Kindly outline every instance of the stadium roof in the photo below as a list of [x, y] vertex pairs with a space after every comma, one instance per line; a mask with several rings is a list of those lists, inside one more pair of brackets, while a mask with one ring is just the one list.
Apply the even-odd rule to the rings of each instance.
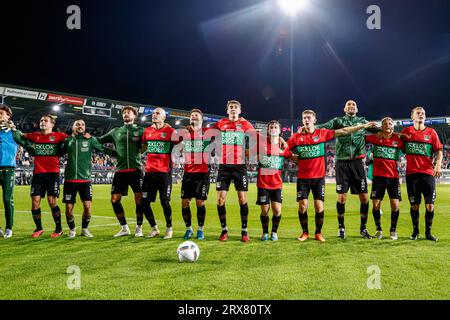
[[[132, 105], [138, 109], [139, 115], [138, 123], [144, 126], [150, 124], [151, 120], [150, 116], [155, 108], [160, 107], [164, 108], [167, 113], [167, 122], [176, 128], [186, 126], [189, 122], [189, 111], [193, 108], [179, 109], [164, 106], [160, 106], [108, 99], [54, 91], [43, 89], [32, 88], [0, 83], [0, 94], [3, 103], [11, 107], [13, 111], [13, 119], [20, 124], [37, 122], [40, 117], [44, 114], [52, 113], [59, 116], [58, 125], [60, 129], [69, 129], [75, 119], [84, 119], [88, 128], [93, 128], [106, 130], [123, 124], [121, 113], [122, 108], [127, 105]], [[225, 116], [212, 114], [204, 113], [204, 125], [216, 122]], [[250, 120], [255, 127], [265, 126], [265, 122], [253, 121]], [[52, 108], [56, 106], [59, 107], [57, 111]]]

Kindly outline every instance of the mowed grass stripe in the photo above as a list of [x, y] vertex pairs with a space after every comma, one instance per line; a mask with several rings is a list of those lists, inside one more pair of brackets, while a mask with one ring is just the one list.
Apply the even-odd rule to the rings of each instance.
[[[336, 196], [333, 185], [327, 185], [326, 192], [324, 234], [328, 242], [320, 243], [311, 239], [301, 244], [296, 239], [300, 233], [297, 209], [295, 184], [284, 184], [283, 218], [280, 225], [278, 242], [261, 242], [260, 210], [256, 204], [256, 186], [251, 184], [249, 194], [249, 227], [251, 242], [246, 244], [240, 242], [240, 218], [236, 192], [230, 192], [227, 202], [227, 219], [231, 236], [225, 244], [216, 240], [221, 230], [216, 209], [216, 193], [212, 185], [208, 201], [205, 227], [206, 241], [197, 241], [201, 251], [199, 261], [193, 264], [178, 263], [176, 249], [181, 242], [185, 227], [181, 215], [180, 185], [174, 185], [172, 196], [174, 238], [170, 240], [128, 237], [117, 239], [112, 236], [119, 230], [109, 200], [110, 186], [94, 185], [93, 217], [91, 222], [94, 239], [78, 237], [72, 241], [66, 237], [68, 229], [63, 216], [64, 236], [59, 239], [50, 239], [54, 224], [46, 202], [42, 202], [44, 236], [36, 240], [29, 237], [34, 227], [30, 211], [29, 187], [15, 187], [15, 218], [14, 237], [0, 240], [0, 282], [8, 285], [9, 290], [0, 290], [0, 299], [261, 299], [449, 299], [450, 241], [449, 230], [450, 186], [438, 185], [433, 233], [440, 238], [437, 244], [424, 240], [424, 212], [422, 208], [420, 220], [421, 240], [414, 242], [409, 239], [411, 224], [405, 186], [402, 189], [404, 200], [401, 204], [398, 228], [399, 241], [389, 240], [390, 212], [387, 197], [383, 204], [382, 223], [385, 239], [362, 240], [359, 235], [359, 204], [357, 196], [350, 196], [346, 208], [347, 241], [337, 240]], [[70, 275], [66, 269], [72, 265], [79, 266], [81, 271], [81, 290], [68, 290], [66, 282]], [[367, 289], [368, 267], [377, 265], [381, 272], [381, 289]], [[122, 200], [132, 233], [135, 225], [135, 211], [132, 194]], [[157, 202], [153, 207], [158, 224], [163, 234], [166, 227], [161, 206]], [[81, 230], [82, 205], [78, 197], [75, 209], [77, 229]], [[310, 233], [314, 231], [314, 209], [308, 209]], [[370, 232], [376, 231], [370, 212], [368, 226]], [[194, 232], [196, 229], [196, 210], [192, 203]], [[144, 233], [151, 231], [148, 223], [144, 221]], [[1, 212], [0, 223], [4, 226], [4, 216]], [[64, 204], [60, 201], [59, 205], [64, 213]]]

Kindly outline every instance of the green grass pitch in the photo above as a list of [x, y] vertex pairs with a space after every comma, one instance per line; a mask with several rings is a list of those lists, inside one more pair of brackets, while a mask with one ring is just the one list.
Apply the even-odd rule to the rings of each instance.
[[[117, 239], [112, 237], [119, 229], [110, 204], [110, 186], [94, 186], [93, 214], [90, 229], [94, 235], [93, 239], [77, 237], [74, 241], [67, 238], [68, 228], [63, 217], [64, 237], [57, 239], [49, 238], [54, 226], [46, 201], [42, 205], [45, 233], [40, 239], [31, 239], [31, 233], [34, 227], [30, 211], [29, 187], [15, 187], [15, 220], [14, 237], [0, 240], [0, 282], [5, 290], [0, 290], [0, 299], [221, 299], [450, 299], [450, 186], [438, 185], [433, 233], [440, 238], [437, 243], [424, 240], [424, 212], [421, 206], [421, 238], [417, 241], [408, 240], [412, 229], [404, 185], [402, 191], [405, 199], [401, 205], [398, 229], [399, 241], [389, 240], [390, 212], [386, 198], [383, 204], [382, 224], [386, 238], [366, 240], [359, 237], [359, 203], [356, 196], [349, 197], [346, 213], [347, 240], [337, 240], [336, 196], [333, 185], [327, 185], [326, 193], [324, 235], [327, 240], [324, 244], [312, 239], [302, 243], [296, 240], [300, 233], [294, 184], [284, 184], [283, 218], [280, 225], [278, 242], [260, 242], [261, 229], [259, 208], [255, 205], [256, 185], [250, 185], [249, 198], [250, 209], [249, 222], [250, 243], [241, 243], [239, 208], [235, 191], [230, 193], [227, 203], [227, 217], [231, 236], [227, 242], [221, 243], [217, 240], [220, 230], [216, 207], [216, 193], [212, 184], [207, 207], [204, 241], [197, 241], [201, 251], [199, 260], [195, 263], [178, 263], [176, 252], [185, 230], [180, 207], [180, 185], [174, 185], [172, 196], [174, 238], [170, 240], [128, 237]], [[134, 234], [135, 218], [131, 195], [122, 200], [130, 227]], [[67, 270], [71, 266], [78, 266], [80, 271], [80, 289], [69, 289], [67, 283], [74, 275]], [[154, 210], [160, 230], [164, 233], [165, 225], [161, 207], [156, 203]], [[78, 198], [76, 209], [77, 234], [80, 230], [82, 206]], [[372, 268], [379, 271], [379, 286], [375, 288], [369, 285], [376, 276]], [[314, 232], [314, 214], [311, 208], [309, 214], [310, 231]], [[369, 231], [375, 232], [373, 218], [370, 213], [368, 224]], [[192, 204], [193, 224], [196, 225], [195, 210]], [[0, 222], [4, 229], [3, 203]], [[147, 234], [150, 228], [145, 220], [144, 230]]]

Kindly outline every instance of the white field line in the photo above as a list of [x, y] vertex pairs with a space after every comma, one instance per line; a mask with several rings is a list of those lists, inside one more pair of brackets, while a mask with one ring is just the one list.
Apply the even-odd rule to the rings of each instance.
[[[115, 226], [120, 227], [119, 223], [116, 219], [116, 217], [110, 216], [112, 217], [107, 216], [91, 215], [92, 218], [111, 219], [116, 220], [117, 222], [113, 224], [97, 224], [89, 225], [89, 228], [99, 228], [104, 227]], [[30, 214], [31, 216], [31, 209], [30, 211], [26, 210], [16, 210], [13, 212], [17, 213], [26, 214]], [[240, 236], [240, 232], [235, 232], [237, 231], [231, 232], [229, 230], [229, 235], [232, 236]], [[261, 228], [248, 228], [249, 231], [254, 232], [261, 231]], [[186, 232], [184, 231], [179, 231], [173, 230], [174, 235], [175, 234], [183, 234]], [[127, 222], [128, 221], [135, 223], [137, 219], [131, 218], [127, 218]], [[143, 226], [149, 226], [144, 218], [144, 222]], [[42, 211], [43, 214], [51, 214], [50, 212]], [[74, 216], [79, 217], [83, 216], [80, 214], [74, 214]], [[162, 222], [161, 226], [165, 225], [164, 221], [160, 221]], [[0, 209], [0, 212], [4, 212], [4, 209]], [[193, 227], [195, 231], [196, 227], [193, 223]], [[64, 217], [64, 214], [62, 214], [62, 217]], [[161, 227], [160, 228], [162, 231]]]

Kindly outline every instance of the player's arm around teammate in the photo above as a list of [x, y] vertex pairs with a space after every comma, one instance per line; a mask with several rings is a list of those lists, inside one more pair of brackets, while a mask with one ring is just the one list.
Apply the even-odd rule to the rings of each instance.
[[145, 129], [142, 139], [142, 147], [146, 154], [145, 176], [142, 189], [143, 191], [143, 211], [152, 228], [147, 237], [154, 237], [161, 234], [155, 220], [153, 211], [151, 207], [151, 203], [156, 201], [156, 197], [158, 192], [166, 223], [166, 231], [163, 239], [171, 239], [173, 235], [172, 218], [172, 209], [170, 203], [172, 184], [172, 164], [171, 155], [173, 147], [179, 141], [176, 131], [169, 125], [164, 122], [166, 118], [166, 112], [161, 108], [157, 108], [153, 111], [152, 118], [153, 124]]
[[114, 155], [115, 151], [111, 149], [105, 148], [101, 145], [95, 137], [87, 137], [86, 132], [86, 126], [84, 120], [76, 120], [73, 125], [72, 130], [72, 136], [67, 138], [64, 143], [63, 151], [67, 153], [67, 164], [65, 168], [65, 178], [63, 190], [63, 201], [66, 205], [66, 220], [69, 227], [69, 238], [76, 238], [76, 232], [75, 221], [73, 213], [74, 206], [76, 202], [76, 196], [78, 192], [83, 205], [82, 225], [81, 236], [92, 238], [93, 236], [88, 228], [91, 219], [92, 189], [91, 177], [92, 159], [92, 153], [94, 149], [107, 154]]
[[[365, 153], [365, 142], [364, 137], [367, 130], [361, 130], [349, 135], [336, 138], [336, 192], [338, 195], [336, 205], [339, 228], [338, 231], [338, 237], [342, 239], [346, 238], [344, 219], [345, 213], [345, 206], [348, 190], [353, 194], [358, 194], [360, 202], [360, 233], [363, 238], [371, 239], [372, 237], [366, 228], [369, 208], [369, 199], [367, 187], [367, 176], [364, 163]], [[334, 130], [367, 123], [366, 118], [357, 116], [358, 110], [356, 102], [352, 100], [348, 100], [345, 104], [344, 111], [345, 115], [334, 119], [322, 125], [318, 125], [319, 128], [325, 127]], [[372, 128], [368, 132], [375, 132], [380, 129]]]
[[390, 238], [397, 241], [398, 237], [396, 229], [399, 215], [399, 203], [401, 200], [401, 191], [397, 164], [403, 145], [403, 141], [394, 132], [394, 123], [391, 118], [387, 117], [382, 119], [382, 129], [381, 134], [373, 135], [367, 135], [365, 138], [366, 143], [371, 143], [373, 146], [373, 173], [371, 197], [373, 203], [373, 207], [372, 211], [377, 231], [375, 235], [378, 239], [382, 239], [381, 214], [381, 203], [387, 189], [390, 200], [391, 212], [391, 217]]
[[258, 136], [258, 170], [257, 187], [258, 191], [256, 204], [260, 205], [261, 211], [260, 218], [263, 232], [261, 238], [262, 242], [269, 240], [269, 212], [272, 207], [272, 226], [270, 240], [274, 241], [278, 241], [278, 227], [280, 223], [282, 214], [282, 177], [281, 175], [285, 158], [292, 158], [292, 153], [287, 149], [282, 149], [280, 137], [281, 131], [281, 125], [277, 120], [271, 120], [267, 126], [266, 133]]
[[[437, 242], [437, 238], [431, 234], [431, 229], [434, 217], [434, 205], [436, 194], [435, 178], [440, 176], [442, 172], [442, 165], [443, 147], [435, 130], [425, 126], [426, 114], [425, 109], [419, 106], [414, 108], [411, 112], [411, 118], [413, 121], [413, 125], [402, 130], [404, 137], [405, 148], [407, 164], [406, 173], [406, 180], [408, 197], [410, 202], [410, 213], [413, 226], [413, 231], [410, 240], [417, 240], [419, 235], [419, 211], [422, 195], [425, 201], [425, 239]], [[433, 165], [433, 156], [436, 156], [436, 160]]]
[[143, 211], [142, 204], [142, 181], [141, 158], [141, 141], [144, 129], [135, 123], [138, 115], [138, 110], [132, 106], [125, 106], [122, 110], [122, 116], [124, 123], [123, 127], [113, 129], [102, 137], [98, 138], [98, 142], [102, 143], [113, 142], [117, 153], [117, 162], [112, 184], [111, 195], [111, 202], [115, 216], [120, 224], [121, 230], [113, 236], [118, 237], [127, 236], [131, 234], [125, 215], [125, 211], [121, 202], [122, 197], [128, 195], [128, 188], [131, 187], [134, 194], [136, 221], [136, 231], [135, 236], [139, 237], [142, 236]]
[[302, 114], [303, 130], [293, 135], [288, 141], [289, 149], [298, 155], [299, 160], [298, 169], [297, 190], [298, 212], [299, 219], [302, 230], [302, 234], [297, 239], [303, 242], [309, 238], [308, 217], [308, 196], [311, 191], [314, 198], [315, 220], [316, 224], [315, 239], [324, 243], [325, 240], [321, 232], [324, 218], [325, 173], [325, 143], [339, 136], [351, 134], [365, 128], [374, 127], [375, 123], [369, 123], [333, 130], [315, 127], [316, 119], [316, 115], [314, 111], [310, 110], [305, 110]]
[[221, 152], [220, 163], [218, 172], [216, 185], [217, 195], [217, 208], [222, 230], [219, 240], [225, 242], [228, 238], [228, 229], [226, 221], [226, 209], [225, 205], [227, 194], [231, 181], [233, 181], [238, 197], [240, 209], [241, 223], [241, 242], [248, 242], [249, 238], [247, 226], [248, 218], [248, 205], [247, 201], [248, 183], [247, 168], [245, 162], [245, 145], [246, 135], [255, 138], [251, 142], [255, 143], [256, 137], [256, 132], [252, 125], [246, 120], [240, 116], [241, 112], [241, 103], [235, 100], [227, 101], [227, 110], [228, 118], [221, 119], [213, 128], [219, 132], [220, 136], [220, 142], [216, 141], [218, 148]]
[[33, 143], [34, 151], [34, 169], [31, 184], [32, 214], [36, 227], [32, 235], [33, 238], [40, 237], [44, 231], [42, 227], [41, 216], [41, 199], [47, 195], [47, 200], [50, 207], [55, 224], [55, 230], [51, 235], [52, 238], [60, 237], [63, 233], [61, 225], [61, 212], [57, 202], [60, 191], [60, 167], [59, 160], [61, 147], [68, 135], [61, 132], [53, 132], [57, 117], [49, 114], [41, 117], [39, 123], [39, 127], [40, 131], [23, 135], [27, 140]]
[[204, 240], [204, 225], [206, 213], [205, 203], [209, 191], [210, 181], [209, 173], [210, 153], [210, 139], [204, 134], [206, 129], [202, 127], [203, 121], [203, 113], [198, 109], [193, 109], [190, 113], [190, 125], [185, 129], [178, 131], [179, 136], [183, 138], [182, 147], [182, 151], [184, 159], [184, 171], [181, 188], [182, 210], [182, 216], [187, 229], [183, 238], [187, 240], [193, 237], [192, 218], [190, 207], [190, 202], [193, 197], [196, 203], [198, 227], [197, 232], [197, 240]]

